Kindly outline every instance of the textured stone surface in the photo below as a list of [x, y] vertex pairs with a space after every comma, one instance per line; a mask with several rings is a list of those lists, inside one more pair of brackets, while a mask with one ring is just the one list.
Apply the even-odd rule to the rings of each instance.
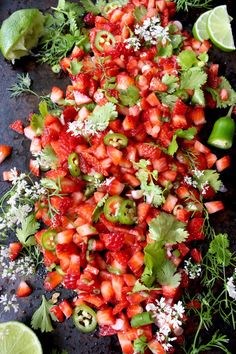
[[[56, 85], [62, 88], [66, 86], [67, 79], [59, 78], [51, 72], [47, 66], [38, 65], [32, 58], [25, 58], [19, 61], [13, 66], [9, 63], [3, 60], [2, 55], [0, 58], [0, 70], [1, 74], [0, 87], [0, 144], [8, 144], [12, 145], [14, 150], [12, 156], [3, 163], [0, 167], [0, 193], [7, 189], [8, 185], [2, 181], [2, 171], [14, 166], [21, 170], [27, 170], [28, 160], [29, 155], [28, 152], [29, 142], [25, 140], [22, 136], [8, 129], [8, 125], [16, 119], [21, 119], [26, 123], [29, 112], [33, 111], [37, 108], [38, 100], [33, 96], [27, 95], [21, 98], [15, 99], [11, 99], [7, 88], [15, 82], [17, 73], [28, 72], [33, 80], [33, 89], [40, 94], [47, 94], [52, 86]], [[56, 347], [59, 349], [66, 349], [71, 354], [91, 354], [96, 352], [98, 354], [119, 354], [120, 350], [115, 337], [111, 337], [99, 338], [97, 333], [86, 335], [79, 333], [73, 326], [71, 319], [61, 324], [56, 326], [55, 331], [49, 334], [38, 334], [43, 344], [45, 354], [50, 353], [52, 347]], [[232, 168], [222, 174], [224, 183], [229, 192], [219, 196], [225, 203], [226, 209], [224, 213], [220, 213], [211, 219], [217, 231], [224, 232], [228, 232], [231, 236], [232, 245], [236, 251], [236, 233], [235, 229], [236, 223], [235, 219], [236, 213], [236, 189], [235, 185], [236, 177], [236, 148], [235, 146], [229, 153], [233, 161]], [[0, 307], [0, 321], [16, 319], [29, 324], [33, 312], [39, 305], [43, 291], [42, 288], [43, 270], [35, 277], [29, 278], [29, 282], [35, 290], [31, 296], [27, 298], [19, 300], [21, 310], [16, 314], [2, 314]], [[51, 6], [55, 6], [58, 0], [0, 0], [0, 22], [14, 11], [21, 8], [36, 7], [42, 10], [47, 10]], [[231, 82], [236, 89], [236, 53], [225, 54], [215, 49], [211, 51], [211, 60], [221, 64], [221, 71]], [[190, 29], [198, 15], [197, 11], [187, 16], [185, 13], [182, 17], [184, 25]], [[0, 284], [0, 289], [4, 292], [14, 293], [14, 289], [19, 282], [19, 279], [14, 283], [5, 282]], [[208, 119], [213, 123], [220, 114], [218, 110], [217, 112], [208, 114]], [[203, 133], [203, 139], [208, 136], [212, 124], [208, 124]], [[61, 289], [61, 298], [74, 296], [69, 292]], [[232, 5], [234, 0], [227, 2], [233, 16]], [[222, 323], [216, 323], [216, 329], [222, 327]], [[217, 156], [225, 154], [217, 150]], [[236, 347], [236, 343], [232, 341], [232, 349]], [[217, 354], [216, 349], [212, 353]], [[229, 333], [229, 329], [225, 330]], [[236, 29], [235, 22], [234, 29]], [[231, 336], [233, 340], [233, 333]]]

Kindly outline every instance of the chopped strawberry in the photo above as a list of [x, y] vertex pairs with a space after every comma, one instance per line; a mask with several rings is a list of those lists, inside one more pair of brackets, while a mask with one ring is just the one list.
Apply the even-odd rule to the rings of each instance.
[[205, 203], [204, 202], [205, 207], [206, 207], [209, 214], [211, 214], [215, 213], [224, 209], [224, 204], [220, 201], [213, 201]]
[[115, 318], [112, 313], [112, 308], [110, 307], [103, 310], [99, 310], [97, 313], [97, 317], [98, 325], [101, 326], [109, 326], [114, 324], [115, 322]]
[[4, 145], [0, 145], [0, 164], [10, 155], [12, 151], [12, 147], [10, 146]]
[[64, 320], [64, 315], [59, 306], [55, 305], [50, 309], [50, 311], [56, 318], [58, 322], [63, 322]]
[[71, 306], [67, 300], [63, 300], [59, 305], [59, 307], [60, 309], [67, 319], [72, 315], [73, 311], [72, 307]]
[[63, 91], [58, 87], [56, 87], [54, 86], [51, 91], [51, 96], [50, 94], [51, 101], [54, 103], [58, 103], [62, 98], [63, 100], [64, 95]]
[[187, 111], [188, 107], [180, 98], [178, 98], [174, 106], [172, 114], [173, 116], [178, 115], [185, 115]]
[[204, 220], [203, 218], [197, 218], [197, 217], [190, 220], [187, 226], [187, 230], [189, 234], [187, 241], [199, 240], [203, 240], [205, 237], [203, 232]]
[[230, 166], [230, 156], [227, 155], [216, 161], [216, 167], [218, 172], [221, 172]]
[[32, 291], [32, 290], [28, 284], [24, 281], [21, 281], [17, 289], [16, 295], [18, 296], [16, 297], [26, 297], [30, 295]]
[[21, 251], [23, 246], [22, 245], [20, 242], [13, 242], [15, 243], [10, 243], [9, 246], [9, 257], [11, 261], [15, 260], [19, 255]]
[[39, 166], [38, 162], [36, 160], [30, 159], [29, 168], [32, 173], [34, 176], [39, 177], [40, 173]]
[[123, 247], [125, 239], [124, 234], [115, 232], [110, 232], [112, 233], [106, 234], [102, 233], [99, 235], [101, 239], [104, 243], [107, 249], [113, 251], [117, 251], [121, 249]]
[[15, 121], [9, 125], [10, 128], [15, 131], [19, 133], [19, 134], [23, 134], [24, 132], [23, 124], [21, 120], [17, 120]]
[[163, 285], [162, 288], [162, 293], [164, 297], [170, 299], [174, 299], [176, 295], [178, 288], [175, 288], [171, 286], [165, 285]]
[[55, 271], [48, 273], [46, 277], [44, 282], [44, 286], [47, 291], [51, 291], [56, 287], [62, 282], [63, 278], [60, 274]]

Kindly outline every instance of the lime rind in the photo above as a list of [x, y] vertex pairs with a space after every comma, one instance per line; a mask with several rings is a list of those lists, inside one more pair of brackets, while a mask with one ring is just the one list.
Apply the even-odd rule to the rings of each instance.
[[15, 12], [9, 17], [3, 21], [0, 32], [0, 48], [4, 57], [9, 60], [13, 60], [18, 59], [23, 56], [28, 55], [30, 50], [37, 45], [39, 39], [43, 32], [44, 17], [42, 13], [37, 9], [23, 9]]
[[22, 323], [15, 321], [10, 321], [8, 322], [0, 323], [0, 327], [1, 349], [1, 354], [43, 354], [42, 348], [39, 340], [35, 333], [28, 327]]
[[200, 41], [207, 40], [209, 39], [209, 34], [207, 28], [207, 26], [208, 18], [211, 12], [211, 10], [210, 10], [206, 12], [205, 12], [198, 18], [193, 27], [193, 32], [194, 38]]
[[208, 18], [207, 27], [209, 34], [209, 36], [212, 42], [223, 51], [229, 52], [235, 50], [234, 40], [230, 23], [230, 18], [228, 14], [226, 5], [222, 5], [213, 9], [210, 14]]

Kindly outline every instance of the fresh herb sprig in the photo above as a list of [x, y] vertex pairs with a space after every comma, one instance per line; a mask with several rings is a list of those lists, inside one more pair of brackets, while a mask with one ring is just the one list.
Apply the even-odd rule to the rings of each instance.
[[213, 0], [179, 0], [175, 0], [176, 4], [176, 7], [177, 11], [181, 11], [181, 10], [185, 11], [189, 11], [189, 9], [194, 8], [203, 8], [207, 9], [211, 7], [212, 3]]

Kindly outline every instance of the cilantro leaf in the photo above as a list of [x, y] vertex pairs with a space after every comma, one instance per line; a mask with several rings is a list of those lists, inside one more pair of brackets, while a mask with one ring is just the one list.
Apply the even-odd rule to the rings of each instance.
[[42, 301], [41, 305], [34, 313], [31, 320], [31, 325], [34, 330], [40, 329], [41, 332], [49, 332], [53, 331], [52, 322], [51, 324], [50, 310], [53, 305], [50, 305], [46, 299], [44, 295], [42, 297]]
[[[206, 91], [210, 92], [213, 98], [216, 102], [217, 106], [217, 108], [225, 108], [228, 106], [232, 106], [236, 104], [236, 93], [227, 79], [223, 76], [221, 76], [221, 82], [217, 89], [215, 89], [208, 87], [207, 86]], [[222, 89], [226, 89], [228, 93], [229, 97], [227, 100], [223, 101], [222, 101], [220, 97], [220, 93]]]
[[133, 286], [132, 292], [146, 291], [155, 290], [159, 290], [158, 288], [150, 287], [148, 287], [143, 284], [138, 280], [135, 283], [134, 288]]
[[58, 159], [53, 149], [50, 145], [46, 145], [42, 150], [41, 152], [40, 161], [40, 166], [43, 165], [42, 168], [43, 166], [48, 167], [49, 165], [49, 167], [54, 169], [57, 168], [58, 163]]
[[139, 99], [140, 97], [139, 90], [135, 85], [131, 85], [125, 90], [121, 91], [120, 95], [119, 96], [120, 100], [122, 105], [131, 107], [135, 105]]
[[187, 70], [194, 66], [195, 66], [199, 63], [198, 62], [195, 52], [191, 50], [183, 50], [178, 56], [178, 62], [183, 70]]
[[133, 14], [137, 22], [140, 22], [147, 13], [147, 10], [145, 6], [143, 5], [135, 7], [134, 12], [133, 10]]
[[179, 81], [178, 77], [174, 76], [175, 75], [170, 75], [166, 73], [162, 78], [162, 82], [168, 86], [167, 92], [171, 94], [171, 93], [175, 92], [175, 91], [179, 86], [179, 84], [177, 82]]
[[30, 127], [31, 125], [31, 127], [34, 131], [37, 136], [42, 134], [44, 127], [44, 117], [43, 119], [42, 115], [38, 114], [33, 114], [31, 118]]
[[57, 184], [55, 180], [48, 178], [42, 178], [40, 182], [41, 185], [45, 188], [51, 190], [60, 191], [61, 189], [59, 185]]
[[184, 71], [181, 75], [181, 83], [180, 88], [183, 89], [197, 89], [201, 87], [202, 85], [206, 83], [207, 79], [207, 75], [201, 68], [195, 67], [193, 67], [188, 70], [189, 71]]
[[172, 110], [173, 109], [176, 102], [178, 98], [178, 97], [172, 94], [162, 93], [158, 93], [158, 97], [159, 97], [162, 103], [163, 104], [167, 106]]
[[79, 61], [76, 59], [75, 59], [71, 61], [70, 66], [70, 73], [75, 76], [80, 73], [81, 70], [83, 66], [83, 63]]
[[159, 62], [158, 61], [158, 57], [162, 57], [167, 58], [172, 56], [173, 52], [173, 48], [172, 44], [168, 44], [164, 46], [161, 44], [160, 43], [157, 47], [158, 51], [158, 55], [159, 56], [155, 57], [155, 61]]
[[172, 156], [173, 156], [178, 149], [177, 137], [188, 140], [192, 140], [196, 134], [197, 133], [197, 129], [195, 127], [191, 127], [186, 130], [178, 129], [173, 136], [172, 140], [168, 148], [168, 154]]
[[141, 337], [135, 339], [133, 343], [133, 348], [135, 353], [137, 353], [144, 354], [145, 352], [148, 347], [147, 338], [145, 336], [141, 336]]
[[35, 217], [33, 213], [29, 215], [22, 221], [21, 226], [21, 228], [17, 228], [16, 231], [16, 235], [18, 239], [23, 245], [28, 246], [34, 245], [36, 242], [34, 238], [34, 235], [38, 230], [40, 226], [40, 225], [35, 219]]
[[232, 255], [231, 251], [229, 249], [230, 244], [229, 243], [228, 235], [226, 234], [217, 234], [214, 239], [211, 241], [210, 246], [208, 251], [210, 254], [215, 256], [217, 261], [219, 265], [226, 266], [226, 267], [229, 266], [231, 261]]
[[39, 111], [41, 115], [43, 118], [44, 120], [45, 118], [48, 113], [47, 102], [44, 100], [42, 100], [39, 104]]
[[215, 171], [217, 170], [213, 170], [209, 169], [207, 170], [203, 170], [202, 173], [203, 173], [201, 176], [197, 177], [196, 176], [194, 177], [197, 181], [199, 187], [201, 188], [201, 186], [205, 184], [209, 184], [215, 191], [215, 192], [219, 191], [220, 188], [222, 184], [221, 180], [219, 180], [220, 176], [220, 174]]
[[98, 131], [103, 131], [108, 127], [110, 120], [114, 120], [118, 115], [117, 110], [116, 112], [116, 107], [113, 103], [109, 102], [102, 106], [97, 105], [94, 110], [89, 116], [85, 124], [85, 130], [87, 131], [91, 131], [91, 133], [95, 133]]
[[205, 98], [204, 93], [202, 89], [199, 88], [194, 90], [194, 94], [193, 94], [191, 102], [196, 105], [206, 106], [205, 105]]
[[161, 212], [156, 218], [152, 219], [149, 225], [150, 236], [153, 240], [157, 241], [162, 245], [167, 244], [165, 243], [174, 244], [183, 242], [187, 239], [188, 235], [188, 232], [184, 229], [186, 228], [186, 224], [180, 221], [174, 216], [170, 214], [164, 213], [166, 212]]
[[103, 211], [103, 207], [105, 203], [109, 196], [108, 192], [97, 204], [93, 212], [92, 217], [92, 221], [96, 223], [97, 221], [98, 223], [99, 218]]
[[177, 268], [175, 266], [171, 261], [166, 258], [166, 252], [161, 246], [159, 242], [155, 241], [155, 242], [147, 245], [144, 249], [144, 262], [145, 266], [144, 271], [141, 277], [141, 281], [149, 288], [150, 288], [156, 280], [160, 285], [164, 285], [173, 287], [177, 287], [179, 285], [181, 278], [180, 274], [176, 272]]

